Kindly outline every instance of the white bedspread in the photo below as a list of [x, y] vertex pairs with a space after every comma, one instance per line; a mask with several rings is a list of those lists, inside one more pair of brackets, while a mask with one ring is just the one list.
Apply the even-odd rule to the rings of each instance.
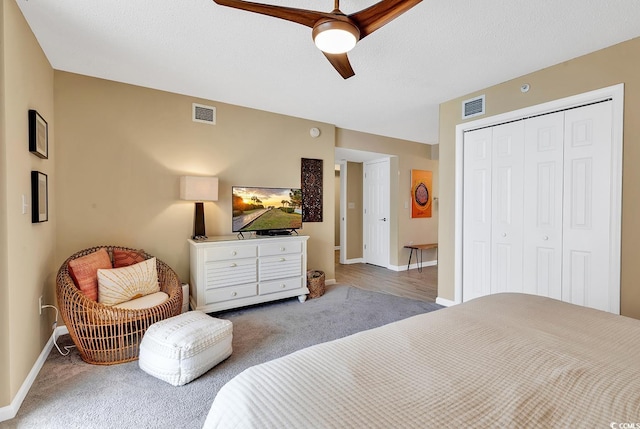
[[245, 370], [222, 388], [215, 398], [204, 428], [439, 428], [443, 427], [470, 428], [508, 427], [513, 428], [608, 428], [613, 423], [636, 423], [640, 428], [640, 321], [540, 297], [520, 294], [500, 294], [481, 298], [453, 307], [417, 316], [331, 342], [317, 345]]

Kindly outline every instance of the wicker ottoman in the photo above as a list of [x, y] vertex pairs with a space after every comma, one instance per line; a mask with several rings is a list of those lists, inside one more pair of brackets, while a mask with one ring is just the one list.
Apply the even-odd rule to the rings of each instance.
[[184, 385], [200, 376], [231, 355], [232, 351], [232, 325], [230, 321], [213, 318], [200, 311], [191, 311], [156, 323], [150, 326], [144, 335], [140, 345], [139, 360], [139, 367], [149, 374], [176, 386]]

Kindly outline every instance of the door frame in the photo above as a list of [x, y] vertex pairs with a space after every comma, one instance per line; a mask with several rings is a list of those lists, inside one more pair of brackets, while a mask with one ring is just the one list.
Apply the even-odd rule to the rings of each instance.
[[347, 160], [340, 160], [335, 163], [340, 165], [340, 212], [338, 221], [340, 230], [339, 261], [340, 264], [347, 264], [347, 227], [346, 229], [347, 221], [347, 164]]
[[[386, 210], [388, 213], [388, 231], [386, 254], [386, 259], [384, 268], [390, 269], [391, 243], [391, 157], [384, 157], [377, 159], [363, 162], [363, 211], [368, 205], [366, 190], [366, 183], [367, 179], [366, 174], [366, 165], [375, 164], [384, 162], [387, 166], [387, 177], [388, 181], [387, 198], [385, 202], [386, 206]], [[363, 212], [363, 245], [369, 244], [368, 243], [367, 224], [366, 217]], [[366, 256], [366, 249], [363, 248], [363, 259], [365, 263], [368, 263]]]
[[612, 189], [610, 205], [611, 211], [610, 238], [611, 242], [610, 251], [611, 268], [609, 278], [610, 293], [612, 305], [611, 311], [620, 314], [620, 283], [621, 249], [622, 193], [622, 171], [624, 95], [624, 83], [615, 85], [501, 114], [456, 125], [455, 160], [455, 187], [454, 270], [454, 304], [462, 303], [462, 255], [463, 183], [463, 154], [464, 132], [479, 128], [492, 126], [511, 121], [581, 106], [595, 102], [612, 99], [612, 154], [611, 177]]

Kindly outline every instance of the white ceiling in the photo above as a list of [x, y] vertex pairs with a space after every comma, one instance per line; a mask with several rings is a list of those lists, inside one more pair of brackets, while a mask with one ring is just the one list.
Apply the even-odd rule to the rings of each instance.
[[[342, 128], [425, 143], [437, 143], [439, 103], [620, 42], [640, 36], [640, 0], [426, 0], [360, 42], [348, 55], [357, 75], [344, 81], [314, 46], [309, 28], [278, 19], [220, 6], [208, 0], [16, 0], [52, 65], [56, 69], [334, 124]], [[333, 0], [269, 0], [270, 4], [329, 11], [333, 8]], [[374, 4], [376, 0], [342, 0], [341, 9], [347, 15]]]

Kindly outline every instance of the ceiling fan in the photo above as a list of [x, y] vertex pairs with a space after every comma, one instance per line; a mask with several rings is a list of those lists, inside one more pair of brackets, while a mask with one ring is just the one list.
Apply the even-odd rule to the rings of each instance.
[[217, 4], [270, 16], [297, 23], [312, 28], [312, 36], [316, 45], [345, 80], [355, 75], [346, 53], [354, 47], [357, 42], [383, 26], [422, 1], [423, 0], [383, 0], [367, 8], [347, 16], [339, 10], [339, 0], [334, 0], [334, 10], [330, 13], [310, 10], [263, 4], [239, 0], [214, 0]]

